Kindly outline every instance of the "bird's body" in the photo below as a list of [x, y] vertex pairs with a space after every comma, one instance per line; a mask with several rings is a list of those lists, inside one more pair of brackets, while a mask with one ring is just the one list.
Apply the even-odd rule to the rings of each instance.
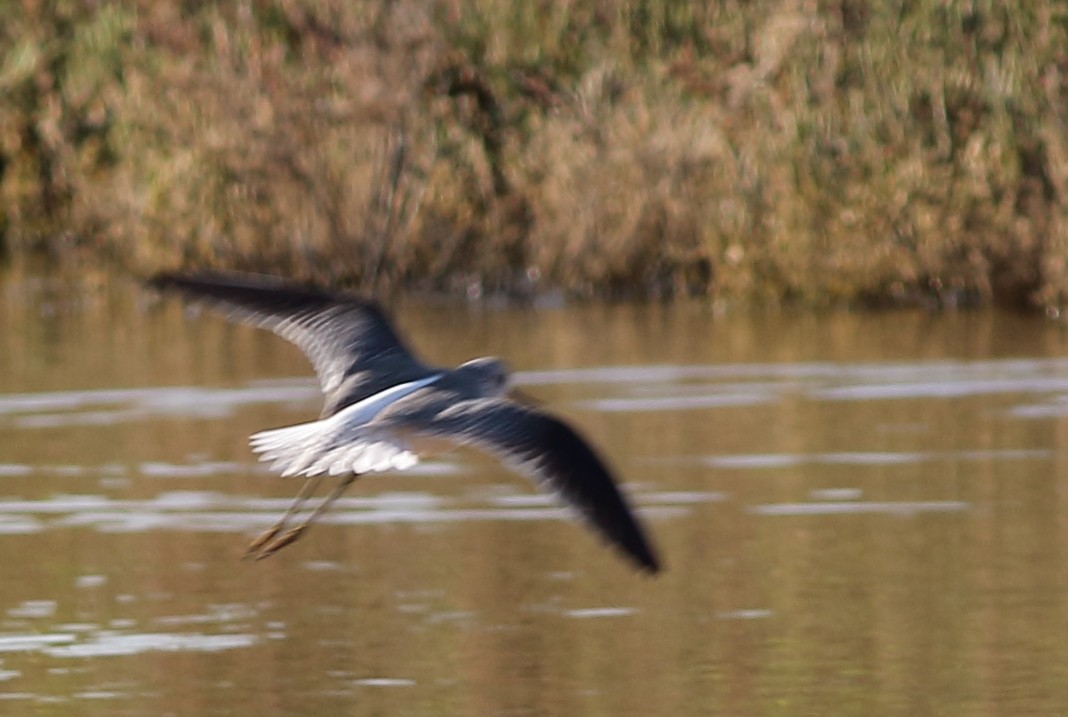
[[[317, 421], [260, 432], [250, 438], [253, 450], [283, 476], [306, 476], [310, 480], [282, 521], [250, 546], [250, 553], [263, 558], [292, 541], [360, 474], [409, 467], [418, 460], [414, 445], [424, 438], [474, 446], [493, 454], [512, 469], [533, 477], [540, 486], [560, 495], [598, 531], [646, 571], [657, 572], [660, 564], [604, 463], [570, 427], [545, 412], [511, 400], [508, 371], [499, 358], [478, 358], [451, 369], [429, 366], [416, 359], [393, 330], [379, 307], [371, 301], [260, 276], [204, 274], [186, 276], [163, 274], [148, 283], [160, 291], [176, 291], [223, 313], [227, 318], [271, 330], [299, 346], [315, 366], [325, 398], [322, 413]], [[326, 475], [341, 476], [337, 487], [304, 524], [275, 540], [284, 524]]]

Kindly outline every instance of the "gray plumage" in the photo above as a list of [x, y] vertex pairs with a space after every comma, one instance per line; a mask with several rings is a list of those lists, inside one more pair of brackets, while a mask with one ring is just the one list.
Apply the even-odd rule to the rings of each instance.
[[417, 460], [409, 439], [434, 438], [477, 447], [497, 457], [510, 468], [535, 479], [541, 487], [559, 495], [607, 539], [645, 570], [657, 572], [660, 562], [603, 462], [580, 436], [561, 421], [537, 409], [509, 399], [508, 371], [498, 358], [478, 358], [451, 370], [429, 366], [416, 359], [393, 329], [375, 302], [261, 276], [206, 274], [187, 275], [161, 274], [148, 283], [160, 291], [175, 291], [215, 309], [229, 319], [268, 329], [297, 345], [311, 359], [326, 399], [319, 421], [260, 432], [251, 437], [252, 449], [283, 475], [351, 475], [380, 470], [403, 469]]

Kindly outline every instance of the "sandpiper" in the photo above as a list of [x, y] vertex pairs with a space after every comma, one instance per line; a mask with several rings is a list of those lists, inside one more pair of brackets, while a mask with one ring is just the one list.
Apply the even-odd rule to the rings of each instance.
[[[564, 499], [596, 530], [645, 571], [658, 572], [659, 560], [603, 461], [583, 439], [564, 422], [515, 397], [504, 362], [494, 357], [476, 358], [452, 369], [429, 366], [416, 359], [395, 332], [375, 301], [264, 276], [202, 273], [184, 275], [163, 273], [147, 282], [159, 291], [176, 292], [233, 320], [272, 331], [300, 347], [313, 364], [326, 399], [319, 420], [255, 433], [250, 440], [253, 451], [283, 476], [307, 476], [307, 481], [283, 517], [248, 546], [247, 557], [261, 559], [296, 541], [360, 474], [411, 467], [417, 461], [413, 441], [425, 437], [480, 448]], [[337, 477], [337, 484], [305, 520], [285, 531], [290, 521], [327, 475]]]

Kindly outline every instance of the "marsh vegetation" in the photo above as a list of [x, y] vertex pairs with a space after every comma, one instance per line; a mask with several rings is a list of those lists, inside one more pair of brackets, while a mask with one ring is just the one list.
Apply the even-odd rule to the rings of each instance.
[[570, 295], [655, 297], [694, 294], [737, 304], [871, 305], [989, 303], [1055, 309], [1068, 296], [1068, 20], [1062, 3], [772, 1], [586, 3], [471, 0], [412, 2], [252, 0], [222, 3], [41, 3], [6, 0], [0, 22], [0, 253], [13, 264], [38, 255], [57, 263], [89, 260], [145, 273], [164, 267], [204, 265], [278, 272], [383, 291], [399, 288], [479, 294], [561, 290]]

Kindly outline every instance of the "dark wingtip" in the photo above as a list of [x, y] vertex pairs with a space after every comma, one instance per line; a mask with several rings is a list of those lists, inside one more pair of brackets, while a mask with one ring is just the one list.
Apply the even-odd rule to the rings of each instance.
[[169, 271], [165, 271], [154, 274], [143, 281], [146, 288], [162, 293], [176, 292], [181, 293], [188, 293], [203, 285], [217, 285], [221, 283], [231, 285], [248, 283], [247, 277], [243, 275], [226, 275], [214, 272], [193, 272], [185, 273]]
[[652, 577], [662, 572], [662, 565], [657, 554], [651, 546], [636, 520], [632, 524], [633, 529], [624, 540], [620, 540], [617, 545], [621, 552], [635, 564], [641, 572]]
[[183, 278], [181, 274], [170, 272], [160, 272], [149, 277], [143, 280], [144, 287], [160, 292], [164, 292], [175, 288], [179, 286]]
[[274, 276], [262, 274], [204, 270], [185, 273], [167, 271], [158, 273], [145, 280], [145, 286], [160, 293], [178, 293], [189, 299], [204, 299], [255, 305], [264, 308], [268, 306], [275, 309], [285, 306], [295, 307], [310, 304], [321, 305], [346, 297], [318, 286], [296, 282]]
[[650, 550], [641, 555], [635, 555], [634, 558], [638, 561], [640, 570], [651, 577], [657, 575], [662, 572], [662, 565], [658, 557]]
[[652, 545], [625, 496], [613, 479], [609, 470], [590, 445], [565, 423], [542, 413], [540, 443], [552, 449], [542, 457], [549, 473], [554, 476], [555, 489], [561, 492], [566, 500], [579, 509], [590, 523], [611, 546], [645, 573], [653, 576], [661, 571], [661, 564]]
[[270, 275], [240, 272], [222, 272], [209, 270], [187, 272], [165, 271], [157, 273], [143, 281], [147, 287], [162, 291], [177, 289], [189, 289], [207, 285], [240, 288], [260, 289], [311, 288]]

